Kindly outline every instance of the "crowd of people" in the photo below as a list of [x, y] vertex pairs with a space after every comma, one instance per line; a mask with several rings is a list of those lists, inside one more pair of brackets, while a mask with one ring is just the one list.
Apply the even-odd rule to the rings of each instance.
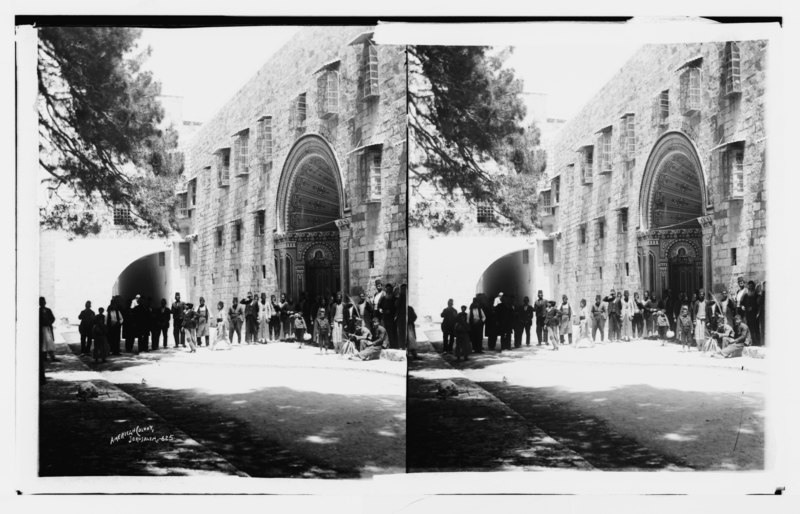
[[[266, 292], [250, 292], [242, 299], [234, 296], [228, 306], [221, 300], [212, 309], [201, 296], [196, 303], [183, 301], [179, 292], [170, 306], [164, 298], [155, 306], [152, 298], [142, 298], [140, 294], [126, 301], [115, 295], [106, 307], [93, 310], [91, 301], [86, 301], [84, 310], [78, 315], [81, 355], [93, 358], [95, 362], [106, 362], [109, 357], [129, 353], [140, 353], [169, 348], [170, 326], [172, 330], [173, 348], [183, 348], [191, 354], [204, 344], [211, 350], [229, 348], [235, 344], [265, 344], [279, 341], [297, 342], [299, 346], [314, 345], [322, 353], [332, 351], [343, 356], [364, 360], [379, 359], [382, 348], [401, 349], [407, 344], [406, 284], [396, 288], [377, 279], [374, 294], [369, 297], [363, 292], [354, 300], [339, 292], [326, 299], [320, 295], [310, 301], [304, 293], [294, 303], [284, 294], [267, 296]], [[54, 317], [44, 298], [40, 298], [40, 346], [43, 359], [56, 360], [53, 332]]]
[[519, 304], [513, 296], [500, 293], [492, 300], [482, 293], [474, 297], [470, 305], [462, 305], [458, 311], [451, 298], [442, 313], [443, 352], [455, 354], [456, 360], [467, 359], [470, 353], [482, 353], [485, 334], [488, 350], [510, 350], [521, 347], [524, 335], [526, 345], [531, 346], [531, 329], [535, 326], [537, 345], [550, 345], [554, 351], [565, 344], [577, 347], [607, 340], [613, 342], [651, 339], [679, 341], [686, 352], [692, 347], [718, 357], [740, 357], [745, 346], [765, 344], [765, 281], [758, 284], [740, 277], [737, 291], [731, 294], [725, 289], [715, 295], [698, 289], [691, 297], [683, 291], [674, 298], [670, 289], [659, 299], [655, 293], [620, 291], [611, 290], [608, 296], [597, 295], [591, 305], [583, 298], [575, 309], [566, 295], [562, 295], [560, 303], [545, 299], [540, 289], [533, 304], [525, 296]]

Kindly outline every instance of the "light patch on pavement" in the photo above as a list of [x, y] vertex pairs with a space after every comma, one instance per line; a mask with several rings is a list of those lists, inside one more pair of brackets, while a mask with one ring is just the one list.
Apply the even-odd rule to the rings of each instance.
[[377, 433], [379, 435], [389, 437], [396, 437], [396, 433], [385, 430], [378, 430]]
[[681, 442], [693, 441], [697, 439], [697, 436], [688, 436], [675, 433], [669, 433], [662, 436], [662, 438], [670, 441]]
[[313, 435], [305, 437], [305, 441], [318, 444], [333, 444], [338, 442], [340, 440], [337, 438], [330, 438]]

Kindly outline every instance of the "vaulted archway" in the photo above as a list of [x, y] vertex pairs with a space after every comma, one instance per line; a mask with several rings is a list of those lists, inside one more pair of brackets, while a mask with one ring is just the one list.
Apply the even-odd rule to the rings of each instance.
[[709, 261], [710, 253], [710, 237], [704, 237], [704, 231], [710, 227], [710, 220], [706, 217], [707, 199], [706, 181], [701, 162], [694, 144], [684, 133], [675, 131], [666, 133], [656, 142], [647, 161], [640, 191], [639, 203], [640, 231], [638, 235], [638, 249], [643, 289], [656, 293], [662, 299], [668, 290], [674, 300], [682, 292], [690, 295], [697, 289], [707, 289], [711, 281]]

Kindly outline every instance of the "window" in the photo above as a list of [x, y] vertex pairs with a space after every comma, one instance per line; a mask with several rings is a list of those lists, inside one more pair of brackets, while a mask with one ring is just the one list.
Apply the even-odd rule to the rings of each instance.
[[294, 129], [304, 129], [306, 126], [306, 116], [307, 112], [306, 93], [302, 93], [295, 98], [290, 112], [290, 126]]
[[581, 148], [579, 152], [579, 157], [581, 180], [582, 184], [591, 184], [593, 180], [593, 161], [594, 147], [590, 145]]
[[619, 221], [619, 233], [626, 233], [628, 230], [628, 207], [619, 209], [618, 219]]
[[603, 275], [603, 270], [602, 266], [600, 267], [599, 268], [599, 277], [602, 281]]
[[197, 195], [197, 179], [195, 178], [188, 181], [187, 184], [188, 201], [187, 208], [189, 209], [193, 209], [196, 207]]
[[158, 257], [158, 263], [159, 267], [164, 267], [166, 263], [165, 262], [165, 252], [159, 252]]
[[627, 261], [625, 264], [626, 276], [629, 276], [629, 264]]
[[559, 205], [560, 201], [560, 177], [557, 176], [552, 179], [551, 183], [552, 193], [554, 197], [554, 201], [553, 201], [552, 205], [555, 206]]
[[319, 75], [317, 82], [317, 91], [318, 113], [321, 118], [327, 118], [338, 114], [339, 92], [339, 81], [338, 72], [333, 70], [328, 70]]
[[265, 210], [260, 210], [256, 212], [256, 229], [257, 227], [256, 233], [259, 235], [264, 235], [265, 231]]
[[266, 265], [262, 265], [261, 267], [262, 275], [262, 279], [266, 279]]
[[230, 169], [230, 156], [231, 148], [223, 148], [216, 152], [217, 169], [218, 177], [218, 185], [221, 187], [226, 187], [229, 185]]
[[730, 251], [731, 266], [736, 266], [737, 264], [737, 249], [735, 248], [731, 248]]
[[375, 266], [374, 253], [375, 252], [370, 250], [369, 252], [368, 250], [368, 268], [372, 270]]
[[382, 191], [381, 148], [380, 144], [364, 148], [359, 160], [360, 172], [362, 179], [362, 189], [365, 201], [371, 202], [376, 201], [381, 201]]
[[597, 220], [597, 238], [602, 240], [603, 238], [604, 240], [605, 232], [605, 222], [602, 218]]
[[699, 61], [696, 61], [683, 70], [680, 76], [680, 104], [682, 114], [686, 116], [695, 114], [700, 111], [701, 103], [701, 70], [699, 66]]
[[235, 279], [236, 282], [240, 281], [239, 280], [239, 269], [234, 269]]
[[548, 216], [552, 215], [552, 211], [551, 190], [547, 189], [540, 192], [540, 201], [539, 210], [541, 216]]
[[235, 161], [234, 165], [235, 169], [235, 173], [237, 176], [246, 175], [249, 171], [248, 142], [249, 144], [249, 128], [237, 133], [234, 145], [235, 154], [234, 155]]
[[223, 245], [223, 235], [224, 231], [223, 227], [217, 227], [216, 232], [216, 246], [218, 247], [222, 247]]
[[553, 239], [543, 240], [543, 247], [544, 261], [550, 264], [554, 264], [554, 243]]
[[242, 225], [241, 221], [237, 221], [235, 222], [234, 223], [234, 227], [233, 238], [234, 242], [240, 242], [242, 238]]
[[522, 253], [522, 263], [525, 264], [529, 264], [529, 251], [527, 250], [523, 250]]
[[612, 131], [612, 127], [608, 127], [600, 132], [598, 140], [598, 148], [599, 154], [598, 158], [599, 164], [599, 173], [607, 173], [612, 171], [612, 153], [611, 149]]
[[494, 221], [494, 210], [492, 205], [490, 202], [482, 201], [478, 201], [476, 205], [477, 215], [477, 223], [490, 223]]
[[362, 53], [363, 67], [363, 98], [367, 98], [374, 97], [379, 95], [378, 66], [378, 62], [377, 47], [371, 39], [364, 42]]
[[113, 206], [113, 225], [121, 225], [123, 226], [131, 224], [132, 220], [130, 208], [129, 206]]
[[266, 116], [259, 119], [257, 125], [256, 149], [258, 162], [262, 164], [272, 161], [273, 148], [272, 127], [272, 119], [270, 116]]
[[579, 226], [579, 241], [581, 245], [586, 244], [586, 224], [584, 223]]
[[620, 152], [625, 161], [632, 161], [635, 157], [636, 143], [635, 132], [634, 114], [629, 113], [622, 117], [621, 123]]
[[740, 56], [738, 44], [734, 42], [726, 42], [724, 50], [724, 67], [725, 87], [724, 92], [725, 96], [741, 93], [740, 64]]
[[184, 219], [189, 217], [188, 202], [188, 192], [182, 192], [178, 194], [178, 219]]
[[186, 266], [187, 267], [191, 265], [190, 252], [190, 243], [186, 242], [180, 242], [179, 245], [179, 265], [182, 267]]
[[723, 176], [727, 177], [729, 197], [737, 199], [742, 198], [744, 194], [744, 144], [740, 142], [728, 145], [723, 152], [721, 162], [723, 170]]
[[652, 116], [652, 120], [653, 126], [663, 126], [668, 124], [669, 112], [669, 90], [663, 90], [653, 99]]

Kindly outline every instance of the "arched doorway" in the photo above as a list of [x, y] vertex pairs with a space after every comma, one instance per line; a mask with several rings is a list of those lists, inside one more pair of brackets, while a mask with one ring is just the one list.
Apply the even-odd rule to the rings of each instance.
[[486, 268], [477, 282], [475, 290], [477, 295], [482, 295], [490, 303], [501, 291], [506, 298], [513, 298], [514, 304], [522, 304], [523, 299], [526, 295], [532, 302], [535, 297], [533, 248], [516, 251], [508, 254], [497, 259]]
[[112, 289], [112, 295], [119, 295], [124, 302], [128, 302], [137, 295], [141, 295], [143, 300], [151, 299], [154, 306], [159, 305], [160, 300], [165, 297], [169, 302], [170, 268], [167, 264], [170, 258], [170, 251], [152, 253], [142, 257], [129, 264], [119, 275]]
[[328, 296], [333, 292], [347, 289], [347, 277], [341, 277], [341, 248], [347, 248], [349, 241], [349, 225], [341, 222], [343, 215], [344, 196], [341, 177], [337, 160], [330, 146], [322, 137], [313, 134], [304, 136], [295, 143], [287, 158], [282, 171], [276, 201], [278, 228], [275, 238], [275, 260], [277, 264], [276, 274], [279, 279], [279, 288], [292, 300], [296, 300], [302, 292], [312, 298], [318, 295]]
[[695, 289], [708, 288], [706, 284], [710, 283], [710, 271], [705, 264], [710, 253], [710, 237], [704, 237], [704, 230], [708, 224], [705, 218], [707, 202], [706, 184], [701, 163], [694, 146], [687, 136], [679, 132], [670, 132], [661, 137], [652, 150], [646, 166], [640, 194], [640, 231], [638, 237], [638, 250], [643, 289], [654, 291], [661, 298], [668, 289], [674, 298], [683, 291], [690, 295]]

